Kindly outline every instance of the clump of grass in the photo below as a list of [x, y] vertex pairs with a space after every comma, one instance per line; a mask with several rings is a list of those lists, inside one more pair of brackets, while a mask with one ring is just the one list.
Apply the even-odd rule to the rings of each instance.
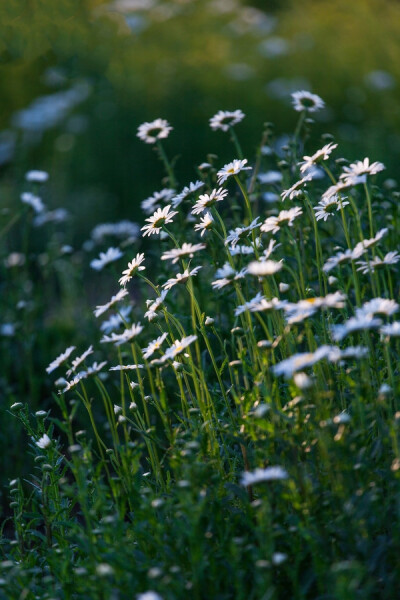
[[395, 598], [398, 586], [399, 529], [394, 519], [397, 507], [399, 458], [398, 364], [400, 327], [398, 320], [397, 198], [374, 183], [385, 165], [365, 159], [351, 164], [338, 156], [338, 145], [326, 137], [322, 148], [304, 157], [313, 112], [324, 105], [317, 95], [298, 91], [293, 104], [299, 115], [298, 125], [286, 146], [280, 147], [267, 124], [253, 162], [244, 157], [235, 127], [245, 116], [239, 111], [219, 111], [210, 124], [231, 136], [234, 160], [222, 167], [213, 156], [197, 168], [197, 178], [180, 189], [164, 143], [173, 128], [163, 119], [141, 125], [138, 137], [154, 147], [166, 170], [163, 188], [144, 201], [143, 252], [112, 246], [91, 262], [94, 270], [112, 269], [124, 251], [129, 262], [117, 279], [111, 299], [106, 301], [100, 288], [92, 320], [103, 320], [98, 334], [80, 350], [71, 345], [47, 367], [48, 376], [57, 375], [53, 409], [32, 414], [28, 404], [17, 401], [9, 407], [28, 435], [35, 468], [30, 478], [11, 480], [7, 491], [12, 515], [5, 524], [0, 546], [3, 554], [1, 585], [5, 597], [175, 599], [187, 594], [224, 599], [323, 598]]

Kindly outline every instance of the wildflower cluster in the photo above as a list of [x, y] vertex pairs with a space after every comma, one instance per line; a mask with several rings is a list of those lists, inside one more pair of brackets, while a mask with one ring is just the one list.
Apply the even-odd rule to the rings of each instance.
[[[357, 582], [386, 567], [384, 552], [369, 560], [376, 539], [385, 536], [400, 464], [398, 453], [399, 342], [400, 334], [397, 236], [377, 208], [374, 183], [385, 167], [366, 158], [337, 170], [338, 143], [331, 142], [306, 154], [301, 134], [305, 116], [325, 107], [320, 97], [304, 91], [293, 94], [293, 108], [301, 113], [296, 134], [288, 146], [284, 169], [270, 133], [263, 137], [264, 151], [256, 162], [244, 158], [236, 135], [231, 135], [235, 151], [229, 164], [210, 165], [198, 180], [177, 188], [175, 175], [162, 144], [173, 129], [163, 118], [140, 126], [136, 135], [147, 144], [156, 144], [170, 185], [142, 201], [145, 225], [121, 227], [127, 235], [133, 234], [135, 247], [110, 247], [89, 263], [96, 271], [125, 258], [110, 299], [92, 308], [99, 332], [76, 356], [77, 347], [70, 346], [45, 369], [49, 377], [57, 370], [56, 399], [69, 445], [63, 456], [53, 427], [33, 429], [23, 405], [10, 407], [30, 433], [34, 448], [52, 474], [40, 483], [42, 501], [38, 503], [52, 549], [67, 536], [80, 565], [74, 569], [82, 595], [100, 578], [110, 596], [117, 587], [125, 599], [134, 587], [138, 598], [174, 598], [193, 588], [199, 597], [263, 597], [266, 589], [299, 598], [315, 597], [348, 588], [337, 575], [357, 567]], [[210, 129], [230, 134], [246, 115], [237, 110], [219, 112], [210, 119]], [[72, 425], [79, 406], [86, 411], [93, 432], [91, 439]], [[27, 545], [20, 526], [12, 564], [24, 564]], [[207, 544], [214, 536], [217, 568], [211, 575], [206, 567], [214, 551]], [[320, 533], [331, 522], [336, 541], [328, 545]], [[116, 547], [115, 530], [124, 546], [113, 554], [107, 546]], [[345, 568], [341, 548], [352, 541]], [[101, 239], [111, 231], [103, 226], [92, 238]], [[305, 560], [302, 569], [293, 568], [300, 552]], [[365, 457], [378, 461], [369, 474]], [[79, 514], [68, 532], [63, 523]], [[378, 501], [384, 507], [380, 516], [375, 515]], [[15, 508], [22, 515], [23, 499]], [[64, 580], [55, 589], [68, 589]], [[53, 572], [54, 582], [63, 579]]]

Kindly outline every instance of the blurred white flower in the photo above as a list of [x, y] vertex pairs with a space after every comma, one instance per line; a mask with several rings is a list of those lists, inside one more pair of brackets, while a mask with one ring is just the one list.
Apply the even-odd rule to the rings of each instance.
[[289, 476], [287, 471], [283, 468], [279, 466], [271, 466], [263, 469], [259, 468], [255, 469], [253, 472], [245, 471], [242, 475], [240, 482], [242, 486], [249, 486], [260, 483], [269, 481], [284, 480], [288, 479]]
[[103, 305], [98, 305], [94, 311], [94, 314], [96, 318], [98, 317], [108, 310], [110, 307], [119, 302], [128, 295], [129, 295], [128, 291], [125, 289], [121, 289], [116, 294], [112, 296], [110, 301]]
[[221, 130], [225, 132], [229, 131], [229, 129], [242, 121], [245, 115], [240, 109], [233, 111], [225, 111], [221, 110], [212, 117], [209, 122], [211, 129], [216, 130]]
[[172, 264], [175, 264], [181, 257], [188, 256], [191, 258], [193, 257], [195, 253], [206, 248], [206, 244], [199, 244], [183, 243], [182, 247], [169, 250], [163, 253], [161, 257], [162, 260], [172, 260]]
[[110, 247], [106, 252], [100, 252], [99, 259], [94, 259], [90, 262], [90, 266], [94, 269], [98, 271], [102, 270], [104, 266], [113, 262], [114, 262], [123, 256], [123, 253], [119, 249], [114, 247]]
[[267, 260], [255, 261], [251, 262], [248, 266], [248, 272], [252, 275], [260, 277], [272, 275], [280, 271], [283, 265], [283, 258], [279, 261]]
[[61, 354], [46, 368], [46, 372], [49, 374], [57, 368], [64, 362], [66, 361], [71, 354], [76, 348], [75, 346], [70, 346], [72, 347], [69, 347]]
[[38, 183], [42, 183], [46, 182], [49, 178], [49, 174], [47, 172], [39, 170], [29, 170], [25, 175], [25, 179], [29, 182]]
[[52, 442], [49, 436], [45, 433], [37, 442], [36, 440], [36, 445], [41, 449], [45, 449], [49, 447], [50, 446]]
[[292, 95], [293, 105], [294, 109], [299, 112], [305, 111], [310, 113], [315, 112], [324, 108], [325, 104], [324, 101], [317, 95], [304, 90], [300, 91], [297, 91], [291, 94]]
[[190, 183], [189, 186], [185, 186], [181, 192], [177, 195], [173, 197], [171, 203], [173, 208], [177, 208], [189, 195], [193, 194], [204, 186], [206, 184], [202, 181], [198, 180]]
[[171, 200], [175, 194], [175, 190], [166, 188], [159, 191], [154, 192], [153, 195], [147, 198], [141, 202], [141, 207], [145, 214], [150, 215], [158, 208], [161, 208], [160, 203], [167, 202]]
[[29, 192], [25, 192], [21, 194], [21, 201], [25, 204], [29, 205], [33, 210], [36, 214], [40, 214], [44, 212], [45, 210], [45, 206], [42, 201], [41, 198]]
[[167, 138], [171, 130], [173, 129], [165, 119], [159, 118], [151, 122], [146, 122], [140, 125], [138, 129], [137, 136], [143, 141], [148, 144], [153, 144], [157, 142], [157, 140]]

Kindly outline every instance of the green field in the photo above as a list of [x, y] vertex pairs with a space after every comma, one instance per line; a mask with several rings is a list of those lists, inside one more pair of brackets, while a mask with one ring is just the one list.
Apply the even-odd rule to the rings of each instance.
[[399, 596], [400, 348], [398, 163], [400, 155], [400, 110], [398, 105], [400, 4], [387, 0], [273, 2], [118, 0], [112, 3], [84, 0], [5, 2], [0, 6], [0, 414], [0, 599], [176, 600], [190, 595], [199, 600], [393, 600]]

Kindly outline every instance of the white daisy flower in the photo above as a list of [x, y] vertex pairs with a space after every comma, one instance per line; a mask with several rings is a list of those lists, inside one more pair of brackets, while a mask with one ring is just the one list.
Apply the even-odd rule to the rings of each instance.
[[361, 242], [360, 242], [356, 245], [354, 250], [357, 252], [357, 249], [361, 248], [365, 250], [373, 246], [379, 242], [382, 238], [386, 236], [388, 232], [388, 228], [384, 228], [380, 230], [379, 230], [374, 237], [367, 239], [365, 239]]
[[147, 198], [141, 202], [141, 207], [145, 214], [150, 215], [157, 209], [161, 207], [161, 203], [167, 202], [171, 200], [175, 194], [175, 190], [173, 189], [165, 188], [160, 191], [153, 192], [153, 195]]
[[209, 122], [210, 126], [212, 130], [221, 130], [225, 132], [229, 131], [229, 129], [242, 121], [245, 115], [240, 109], [233, 111], [225, 111], [221, 110], [212, 117]]
[[110, 247], [106, 252], [100, 252], [99, 259], [94, 259], [90, 262], [90, 266], [94, 269], [98, 271], [102, 270], [104, 266], [113, 262], [114, 262], [123, 256], [123, 253], [119, 249], [114, 247]]
[[365, 347], [361, 346], [350, 346], [342, 350], [337, 347], [332, 347], [332, 350], [328, 358], [329, 361], [334, 363], [337, 362], [341, 363], [343, 361], [349, 359], [361, 359], [365, 357], [369, 354], [369, 349]]
[[262, 232], [268, 232], [277, 233], [280, 229], [282, 225], [287, 225], [292, 227], [295, 219], [304, 213], [300, 207], [294, 207], [288, 210], [281, 210], [278, 216], [272, 216], [267, 218], [260, 228]]
[[323, 160], [327, 160], [334, 149], [337, 148], [338, 144], [330, 143], [319, 150], [315, 152], [312, 156], [303, 156], [303, 162], [300, 163], [300, 172], [305, 173], [309, 169]]
[[237, 227], [233, 230], [230, 230], [225, 241], [225, 245], [231, 244], [233, 248], [238, 244], [240, 240], [250, 235], [251, 232], [259, 227], [260, 227], [259, 217], [257, 217], [247, 226]]
[[243, 268], [241, 271], [237, 272], [231, 267], [229, 263], [225, 263], [223, 267], [218, 269], [215, 275], [217, 279], [212, 282], [212, 287], [216, 289], [220, 289], [240, 279], [244, 278], [247, 272], [247, 268]]
[[157, 315], [157, 311], [159, 308], [163, 303], [168, 292], [169, 291], [164, 289], [161, 293], [154, 301], [150, 300], [147, 301], [147, 307], [148, 309], [144, 316], [146, 318], [150, 321], [154, 319]]
[[59, 394], [68, 392], [69, 391], [78, 385], [85, 377], [86, 373], [84, 371], [81, 373], [77, 374], [74, 378], [69, 381], [67, 381], [65, 386], [59, 393]]
[[23, 203], [28, 205], [33, 209], [34, 213], [39, 214], [43, 213], [45, 210], [45, 206], [41, 198], [29, 192], [25, 192], [23, 193], [22, 193], [20, 198]]
[[218, 182], [219, 185], [223, 184], [230, 176], [239, 174], [242, 170], [250, 170], [253, 168], [247, 165], [247, 159], [239, 160], [241, 159], [234, 159], [233, 161], [227, 164], [221, 169], [217, 172]]
[[128, 295], [128, 291], [126, 289], [122, 289], [117, 292], [117, 294], [112, 296], [110, 301], [106, 304], [97, 306], [94, 312], [95, 317], [97, 318], [109, 309], [110, 307], [119, 302]]
[[172, 249], [163, 253], [161, 257], [162, 260], [172, 260], [172, 264], [175, 264], [181, 257], [188, 256], [192, 259], [195, 253], [206, 248], [206, 244], [199, 244], [183, 243], [182, 247], [178, 248]]
[[200, 233], [201, 237], [205, 234], [208, 229], [211, 228], [212, 224], [213, 224], [214, 220], [210, 212], [207, 211], [200, 219], [200, 223], [196, 224], [195, 225], [193, 230], [198, 231], [202, 232]]
[[132, 370], [143, 369], [145, 365], [141, 364], [131, 364], [129, 365], [119, 365], [111, 367], [110, 368], [109, 370], [112, 371], [119, 371]]
[[292, 200], [301, 194], [301, 190], [299, 188], [304, 185], [308, 182], [312, 180], [312, 175], [308, 174], [305, 176], [290, 187], [289, 189], [285, 190], [281, 193], [281, 197], [282, 201], [286, 200], [288, 197], [291, 201]]
[[213, 190], [210, 194], [206, 194], [200, 195], [196, 203], [195, 203], [191, 212], [193, 214], [199, 214], [203, 212], [209, 207], [213, 205], [217, 202], [224, 200], [228, 193], [228, 191], [221, 187]]
[[382, 323], [381, 319], [373, 318], [373, 315], [369, 314], [357, 314], [356, 316], [349, 319], [343, 324], [335, 325], [331, 327], [332, 332], [332, 336], [335, 341], [340, 341], [350, 334], [357, 331], [362, 331], [379, 327]]
[[380, 172], [386, 168], [382, 163], [378, 162], [371, 163], [370, 165], [369, 158], [366, 158], [362, 161], [357, 161], [343, 168], [343, 172], [340, 176], [340, 179], [351, 185], [355, 185], [359, 183], [365, 183], [367, 175], [374, 175]]
[[276, 376], [283, 375], [287, 378], [292, 377], [295, 372], [300, 371], [307, 367], [312, 366], [317, 362], [327, 357], [332, 353], [332, 346], [323, 345], [314, 352], [298, 353], [278, 363], [271, 368]]
[[29, 170], [25, 175], [25, 177], [26, 181], [34, 183], [44, 183], [49, 179], [49, 175], [47, 172], [39, 170]]
[[276, 310], [283, 309], [288, 301], [284, 300], [280, 300], [275, 297], [269, 300], [268, 300], [263, 297], [258, 304], [254, 302], [250, 308], [250, 312], [267, 312], [272, 310]]
[[287, 320], [288, 324], [298, 323], [311, 316], [319, 309], [334, 308], [339, 309], [344, 308], [347, 296], [339, 291], [329, 294], [324, 297], [316, 297], [303, 299], [296, 303], [289, 303], [284, 307], [287, 314]]
[[103, 223], [98, 225], [92, 230], [91, 237], [96, 243], [101, 243], [105, 237], [114, 236], [120, 239], [129, 239], [129, 241], [135, 241], [138, 237], [140, 229], [138, 225], [139, 224], [126, 220], [115, 223]]
[[373, 246], [379, 242], [388, 232], [388, 228], [384, 228], [379, 230], [376, 235], [372, 238], [364, 240], [356, 244], [355, 249], [348, 249], [344, 252], [340, 252], [333, 257], [329, 257], [325, 264], [324, 263], [323, 269], [325, 272], [329, 272], [339, 264], [344, 262], [348, 262], [359, 258], [365, 253], [367, 249]]
[[327, 273], [334, 269], [340, 264], [349, 262], [356, 259], [363, 254], [364, 250], [363, 249], [356, 251], [348, 249], [343, 252], [340, 252], [333, 256], [329, 257], [323, 266], [323, 271]]
[[183, 273], [178, 273], [175, 278], [168, 279], [166, 283], [164, 283], [162, 287], [166, 290], [170, 289], [177, 284], [182, 284], [188, 281], [190, 277], [197, 276], [198, 272], [203, 267], [199, 266], [189, 271], [189, 268], [185, 269]]
[[152, 122], [146, 122], [140, 125], [138, 129], [137, 136], [143, 141], [148, 144], [153, 144], [157, 142], [157, 140], [167, 138], [171, 130], [173, 129], [165, 119], [158, 118]]
[[74, 359], [72, 362], [71, 368], [67, 371], [66, 376], [69, 377], [71, 376], [73, 372], [75, 372], [77, 367], [84, 362], [84, 361], [87, 357], [93, 353], [93, 346], [91, 345], [82, 355]]
[[277, 243], [277, 241], [271, 238], [268, 244], [268, 247], [264, 250], [263, 254], [266, 259], [268, 259], [277, 248], [281, 246], [281, 244]]
[[282, 269], [283, 263], [283, 258], [279, 262], [268, 259], [267, 260], [253, 261], [248, 266], [248, 273], [255, 276], [262, 277], [266, 276], [273, 275]]
[[76, 348], [75, 346], [70, 346], [72, 347], [69, 347], [61, 354], [46, 368], [46, 372], [49, 374], [55, 370], [57, 368], [64, 362], [65, 362]]
[[376, 256], [368, 262], [366, 261], [356, 261], [359, 266], [357, 270], [365, 274], [370, 272], [374, 273], [376, 269], [378, 269], [396, 264], [400, 261], [400, 255], [396, 251], [391, 251], [386, 254], [383, 259]]
[[171, 205], [167, 205], [166, 207], [157, 209], [153, 215], [145, 220], [150, 223], [140, 229], [144, 232], [143, 236], [161, 233], [160, 232], [163, 226], [168, 223], [172, 222], [174, 216], [179, 213], [175, 211], [170, 211]]
[[127, 269], [122, 272], [122, 276], [119, 280], [119, 284], [122, 286], [126, 286], [126, 285], [132, 278], [135, 273], [139, 271], [145, 270], [145, 267], [141, 265], [144, 260], [144, 253], [137, 253], [136, 257], [132, 261], [128, 263]]
[[340, 181], [333, 185], [332, 185], [323, 193], [322, 198], [323, 199], [329, 200], [333, 197], [335, 197], [339, 194], [345, 189], [346, 189], [351, 186], [351, 184], [343, 181]]
[[164, 362], [168, 360], [172, 360], [174, 358], [179, 354], [187, 347], [192, 343], [197, 340], [197, 335], [191, 335], [186, 337], [185, 337], [180, 340], [176, 340], [170, 348], [168, 348], [161, 360]]
[[119, 346], [131, 340], [142, 332], [143, 328], [140, 323], [136, 324], [133, 324], [130, 328], [126, 329], [123, 333], [119, 334], [112, 332], [111, 335], [105, 335], [101, 338], [100, 343], [112, 343], [116, 346]]
[[[242, 255], [244, 256], [254, 254], [254, 249], [253, 245], [240, 245], [238, 244], [234, 246], [228, 246], [229, 253], [233, 256]], [[255, 242], [256, 248], [260, 248], [262, 244], [262, 242], [260, 238], [256, 238]]]
[[247, 471], [243, 472], [240, 482], [245, 487], [264, 482], [271, 481], [280, 480], [284, 480], [288, 479], [289, 475], [286, 470], [279, 466], [271, 466], [263, 469], [259, 467], [252, 472]]
[[392, 299], [378, 298], [373, 298], [373, 299], [363, 304], [362, 307], [356, 309], [356, 315], [361, 317], [367, 315], [383, 314], [387, 316], [391, 316], [399, 310], [399, 304]]
[[101, 371], [107, 363], [107, 361], [105, 361], [98, 363], [96, 360], [92, 365], [88, 367], [86, 371], [83, 372], [83, 378], [87, 378], [86, 377], [97, 373]]
[[338, 195], [334, 195], [329, 198], [322, 198], [318, 204], [313, 209], [315, 212], [315, 216], [317, 221], [322, 219], [325, 221], [333, 214], [349, 204], [344, 198], [342, 200]]
[[238, 316], [243, 313], [251, 310], [253, 306], [258, 306], [261, 301], [264, 297], [262, 293], [258, 292], [253, 298], [243, 304], [236, 307], [234, 312], [235, 316]]
[[400, 321], [395, 321], [392, 323], [383, 325], [379, 330], [381, 334], [391, 337], [400, 337]]
[[176, 195], [171, 201], [173, 208], [177, 208], [183, 201], [185, 199], [190, 195], [194, 193], [206, 185], [203, 181], [198, 180], [191, 183], [187, 186], [184, 187], [180, 194]]
[[120, 309], [118, 314], [114, 314], [110, 316], [107, 320], [103, 321], [99, 329], [107, 335], [113, 331], [117, 330], [128, 321], [130, 312], [131, 312], [132, 308], [131, 306], [124, 306], [120, 308]]
[[156, 339], [149, 343], [147, 347], [142, 349], [143, 356], [146, 360], [147, 359], [154, 354], [155, 351], [160, 349], [163, 342], [164, 342], [168, 335], [169, 334], [165, 332], [160, 336]]
[[293, 104], [294, 109], [299, 112], [305, 111], [310, 113], [315, 112], [324, 108], [325, 104], [323, 100], [317, 95], [304, 90], [302, 91], [297, 91], [291, 94], [292, 98]]

